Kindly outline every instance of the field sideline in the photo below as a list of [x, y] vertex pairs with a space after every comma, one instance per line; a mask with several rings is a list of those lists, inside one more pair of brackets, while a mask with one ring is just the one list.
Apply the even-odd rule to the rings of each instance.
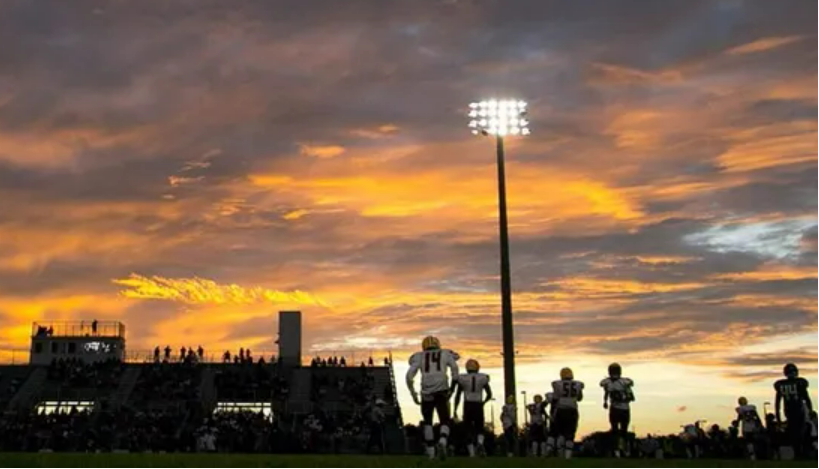
[[37, 453], [0, 453], [0, 467], [579, 467], [811, 467], [815, 467], [812, 461], [786, 462], [727, 460], [630, 460], [578, 458], [567, 461], [555, 459], [516, 458], [495, 457], [483, 459], [473, 459], [461, 457], [451, 458], [443, 462], [431, 461], [419, 456], [312, 455], [209, 454], [131, 454]]

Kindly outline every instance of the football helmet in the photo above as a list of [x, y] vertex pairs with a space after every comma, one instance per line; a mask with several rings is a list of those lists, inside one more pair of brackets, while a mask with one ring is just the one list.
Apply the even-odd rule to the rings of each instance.
[[798, 377], [799, 373], [799, 371], [796, 365], [792, 363], [789, 363], [785, 365], [783, 369], [783, 373], [786, 377], [790, 378], [794, 378]]
[[467, 372], [476, 373], [480, 370], [480, 365], [478, 361], [474, 359], [469, 359], [466, 363], [465, 367], [466, 367]]
[[433, 336], [428, 336], [423, 339], [422, 344], [422, 350], [436, 349], [440, 349], [440, 342], [438, 338]]
[[748, 401], [746, 397], [739, 397], [738, 400], [738, 404], [741, 406], [746, 406], [748, 403]]
[[560, 378], [563, 380], [572, 380], [574, 379], [573, 372], [571, 368], [565, 367], [560, 371]]
[[611, 363], [608, 368], [609, 376], [616, 379], [621, 377], [622, 373], [622, 369], [620, 364], [618, 363]]

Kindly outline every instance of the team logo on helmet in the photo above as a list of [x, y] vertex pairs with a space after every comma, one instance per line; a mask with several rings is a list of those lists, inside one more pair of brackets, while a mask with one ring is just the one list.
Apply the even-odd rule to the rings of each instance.
[[610, 377], [615, 378], [620, 378], [622, 373], [622, 369], [620, 364], [618, 363], [613, 363], [608, 366], [609, 375]]
[[748, 403], [748, 401], [746, 397], [739, 397], [738, 402], [739, 405], [742, 406], [746, 406]]
[[434, 349], [440, 349], [440, 343], [439, 339], [433, 336], [428, 336], [423, 339], [422, 344], [423, 350]]
[[570, 380], [574, 379], [573, 372], [570, 368], [566, 367], [562, 369], [561, 368], [560, 375], [561, 379], [566, 380]]
[[480, 365], [478, 361], [474, 359], [469, 359], [466, 363], [466, 368], [467, 372], [478, 372], [480, 368]]
[[784, 375], [789, 378], [794, 378], [798, 377], [799, 372], [797, 367], [796, 365], [792, 363], [787, 363], [789, 364], [786, 364], [783, 370]]

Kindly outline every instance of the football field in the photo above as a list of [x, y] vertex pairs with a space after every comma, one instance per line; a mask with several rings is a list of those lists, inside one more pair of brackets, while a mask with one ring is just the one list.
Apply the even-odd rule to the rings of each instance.
[[630, 460], [583, 458], [576, 458], [571, 460], [524, 458], [510, 458], [494, 457], [482, 459], [474, 459], [459, 457], [450, 458], [445, 461], [431, 461], [419, 456], [312, 455], [209, 454], [94, 454], [72, 453], [0, 453], [0, 467], [472, 467], [692, 467], [815, 467], [811, 461], [787, 462], [727, 460]]

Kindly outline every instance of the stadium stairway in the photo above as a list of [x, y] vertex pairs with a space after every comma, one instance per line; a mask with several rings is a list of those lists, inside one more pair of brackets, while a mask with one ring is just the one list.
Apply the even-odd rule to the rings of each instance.
[[312, 412], [311, 392], [312, 386], [312, 370], [309, 368], [298, 368], [293, 370], [290, 386], [290, 391], [287, 406], [289, 412], [296, 414], [302, 414]]
[[17, 410], [31, 407], [33, 402], [46, 380], [47, 376], [47, 371], [45, 367], [40, 366], [35, 368], [9, 403], [9, 408]]
[[111, 404], [114, 409], [117, 409], [126, 403], [137, 382], [141, 372], [141, 368], [138, 366], [128, 366], [123, 374], [117, 389], [112, 397]]

